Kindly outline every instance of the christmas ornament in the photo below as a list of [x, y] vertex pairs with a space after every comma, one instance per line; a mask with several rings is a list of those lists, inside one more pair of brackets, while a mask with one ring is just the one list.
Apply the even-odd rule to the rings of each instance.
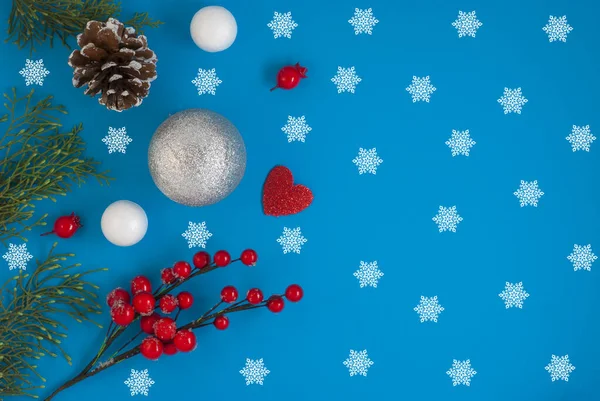
[[173, 271], [177, 278], [182, 279], [184, 279], [190, 276], [192, 270], [191, 266], [188, 262], [182, 261], [178, 261], [180, 262], [176, 262], [173, 268]]
[[[2, 211], [0, 215], [0, 242], [5, 243], [13, 238], [24, 239], [23, 234], [38, 226], [46, 225], [45, 214], [29, 221], [35, 214], [35, 200], [54, 198], [65, 195], [71, 191], [72, 183], [84, 183], [88, 177], [94, 177], [101, 183], [107, 183], [111, 179], [98, 170], [98, 161], [84, 156], [86, 144], [80, 134], [82, 127], [80, 123], [69, 131], [61, 129], [62, 124], [56, 114], [67, 114], [63, 106], [53, 104], [51, 95], [36, 103], [33, 91], [24, 96], [18, 96], [14, 88], [10, 94], [4, 93], [7, 114], [0, 118], [0, 123], [6, 122], [5, 131], [0, 134], [0, 148], [4, 150], [2, 157], [2, 179], [0, 179], [0, 192], [2, 196]], [[25, 168], [25, 164], [36, 168]]]
[[99, 103], [105, 106], [110, 110], [121, 111], [140, 105], [149, 92], [151, 82], [157, 78], [156, 67], [157, 58], [154, 52], [148, 48], [147, 38], [143, 35], [137, 36], [134, 28], [126, 27], [116, 19], [110, 17], [107, 22], [93, 21], [88, 22], [83, 33], [77, 36], [77, 44], [82, 48], [73, 51], [69, 57], [68, 64], [74, 68], [73, 85], [78, 88], [87, 85], [85, 94], [93, 97], [100, 94]]
[[178, 305], [178, 301], [176, 297], [170, 294], [168, 294], [161, 298], [159, 302], [159, 306], [162, 312], [166, 314], [170, 314], [171, 313], [176, 309]]
[[152, 314], [155, 307], [156, 301], [154, 297], [150, 293], [146, 292], [141, 292], [134, 296], [132, 304], [136, 312], [144, 316]]
[[246, 151], [243, 140], [235, 126], [222, 116], [212, 111], [201, 109], [190, 109], [177, 113], [170, 117], [158, 127], [150, 143], [148, 154], [150, 173], [159, 190], [173, 201], [189, 206], [203, 206], [216, 203], [228, 196], [238, 185], [244, 174], [246, 163]]
[[207, 252], [203, 251], [198, 251], [193, 257], [193, 263], [196, 268], [201, 269], [209, 265], [210, 263], [210, 256]]
[[231, 259], [231, 258], [230, 254], [226, 251], [222, 250], [215, 252], [214, 258], [214, 262], [218, 267], [222, 267], [226, 266], [230, 263]]
[[297, 284], [293, 284], [289, 286], [288, 286], [285, 292], [285, 296], [288, 300], [292, 302], [296, 302], [300, 301], [303, 297], [303, 292], [302, 288], [298, 285]]
[[136, 203], [126, 200], [121, 200], [113, 203], [107, 207], [102, 216], [101, 221], [101, 228], [104, 235], [108, 241], [118, 246], [130, 246], [136, 244], [145, 236], [148, 225], [148, 221], [145, 211]]
[[298, 62], [295, 66], [285, 66], [281, 68], [277, 75], [277, 83], [275, 87], [271, 88], [271, 92], [278, 88], [289, 90], [294, 88], [297, 86], [301, 79], [307, 78], [306, 74], [307, 72], [307, 68], [301, 66]]
[[40, 235], [44, 236], [54, 234], [61, 238], [70, 238], [78, 229], [82, 227], [80, 222], [80, 218], [73, 213], [69, 215], [59, 217], [55, 222], [53, 229], [54, 230]]
[[121, 288], [117, 288], [113, 290], [107, 295], [106, 301], [108, 306], [112, 308], [115, 303], [118, 302], [129, 303], [130, 301], [130, 297], [129, 293], [125, 290]]
[[265, 215], [278, 216], [289, 215], [298, 213], [307, 208], [313, 202], [313, 195], [311, 190], [305, 186], [293, 183], [293, 176], [290, 170], [283, 166], [277, 166], [272, 169], [268, 175], [263, 188], [263, 207]]
[[248, 266], [253, 266], [256, 264], [257, 260], [257, 254], [254, 250], [250, 249], [248, 249], [243, 251], [240, 257], [240, 259], [242, 263]]
[[195, 44], [203, 50], [209, 52], [219, 52], [225, 50], [231, 46], [235, 40], [237, 33], [237, 25], [234, 16], [226, 8], [219, 6], [207, 6], [199, 10], [194, 16], [191, 22], [190, 29], [191, 36]]
[[[202, 268], [193, 270], [187, 277], [176, 280], [169, 284], [164, 283], [151, 294], [150, 281], [144, 276], [137, 276], [131, 280], [134, 307], [128, 303], [122, 289], [113, 290], [106, 300], [113, 303], [111, 314], [113, 320], [97, 353], [81, 372], [65, 383], [44, 399], [49, 401], [59, 393], [72, 386], [111, 367], [139, 354], [151, 360], [159, 359], [163, 354], [172, 355], [178, 352], [191, 352], [196, 348], [197, 340], [193, 330], [213, 324], [218, 330], [226, 330], [229, 325], [228, 314], [259, 308], [267, 308], [273, 312], [280, 312], [283, 308], [284, 302], [281, 296], [273, 295], [267, 301], [263, 301], [263, 293], [259, 288], [248, 290], [246, 299], [238, 301], [238, 291], [234, 286], [228, 286], [223, 289], [217, 302], [208, 311], [185, 324], [180, 324], [179, 313], [172, 319], [152, 310], [148, 316], [142, 316], [135, 310], [141, 310], [143, 314], [148, 311], [147, 303], [138, 300], [150, 299], [158, 301], [161, 311], [167, 301], [172, 304], [170, 312], [174, 310], [179, 302], [180, 310], [190, 308], [193, 303], [193, 295], [188, 292], [181, 292], [175, 297], [172, 293], [180, 286], [200, 275], [222, 268], [217, 263], [218, 257], [211, 263], [203, 264], [209, 258], [205, 254], [200, 261], [197, 253], [194, 257]], [[292, 285], [286, 289], [286, 296], [299, 300], [298, 294], [303, 294], [300, 286]], [[132, 336], [129, 341], [122, 342], [121, 336], [131, 331]], [[140, 333], [148, 333], [149, 337], [135, 343]], [[255, 251], [246, 250], [246, 254], [251, 254], [254, 261], [258, 259]], [[120, 343], [125, 343], [115, 352], [110, 349]], [[227, 255], [228, 265], [230, 261], [229, 252], [221, 251], [221, 255]], [[157, 274], [163, 275], [165, 269], [157, 270]], [[140, 318], [139, 326], [133, 323]], [[242, 260], [236, 259], [232, 263]], [[134, 330], [129, 330], [130, 325]]]
[[172, 268], [166, 268], [161, 271], [161, 280], [163, 284], [170, 284], [176, 281], [177, 277], [174, 272]]

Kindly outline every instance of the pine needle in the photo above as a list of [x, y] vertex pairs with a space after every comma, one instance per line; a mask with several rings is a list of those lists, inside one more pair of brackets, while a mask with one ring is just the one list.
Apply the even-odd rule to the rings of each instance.
[[56, 114], [67, 114], [63, 106], [53, 104], [51, 95], [37, 102], [33, 100], [34, 91], [23, 97], [18, 97], [14, 88], [11, 95], [4, 94], [6, 101], [4, 105], [9, 114], [0, 117], [0, 122], [8, 122], [6, 130], [0, 138], [0, 241], [5, 245], [7, 240], [15, 237], [25, 241], [24, 233], [37, 226], [42, 226], [46, 224], [44, 215], [29, 221], [34, 216], [35, 206], [34, 201], [48, 199], [55, 201], [57, 196], [64, 196], [70, 191], [73, 184], [81, 185], [90, 176], [94, 177], [102, 184], [112, 180], [103, 172], [99, 172], [97, 168], [99, 163], [93, 159], [84, 157], [85, 142], [79, 134], [83, 128], [80, 123], [67, 132], [60, 132], [61, 124]]

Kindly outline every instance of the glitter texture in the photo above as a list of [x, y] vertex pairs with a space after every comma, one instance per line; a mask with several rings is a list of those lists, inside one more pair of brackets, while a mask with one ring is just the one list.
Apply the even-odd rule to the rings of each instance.
[[154, 134], [149, 147], [148, 155], [150, 172], [157, 187], [171, 200], [189, 206], [203, 206], [217, 203], [229, 195], [237, 186], [244, 175], [246, 163], [246, 149], [242, 138], [235, 126], [220, 114], [204, 109], [190, 109], [175, 114], [162, 123]]
[[276, 166], [269, 174], [265, 182], [263, 189], [263, 207], [265, 215], [278, 216], [289, 215], [298, 213], [305, 209], [312, 203], [313, 195], [310, 189], [305, 186], [293, 184], [293, 176], [290, 170], [283, 166]]

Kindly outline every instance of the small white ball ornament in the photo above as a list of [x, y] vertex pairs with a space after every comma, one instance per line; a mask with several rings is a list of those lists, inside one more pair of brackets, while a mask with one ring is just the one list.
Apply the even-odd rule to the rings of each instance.
[[115, 245], [124, 247], [133, 245], [139, 242], [145, 235], [147, 231], [148, 223], [146, 214], [142, 207], [135, 203], [127, 200], [119, 200], [108, 206], [104, 212], [101, 219], [101, 228], [106, 239]]
[[231, 46], [235, 40], [237, 35], [237, 24], [235, 18], [226, 8], [219, 6], [208, 6], [199, 10], [194, 16], [191, 22], [190, 31], [193, 40], [198, 47], [208, 52], [219, 52], [225, 50]]

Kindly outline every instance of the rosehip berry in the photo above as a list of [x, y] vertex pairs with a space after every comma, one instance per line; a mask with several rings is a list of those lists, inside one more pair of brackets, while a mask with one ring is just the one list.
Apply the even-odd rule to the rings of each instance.
[[196, 268], [201, 269], [202, 269], [206, 267], [210, 264], [210, 256], [207, 252], [203, 251], [198, 251], [193, 257], [193, 263]]
[[164, 342], [169, 341], [173, 339], [176, 333], [176, 325], [174, 320], [168, 317], [164, 317], [157, 320], [154, 326], [154, 333], [157, 338]]
[[161, 317], [158, 313], [154, 313], [152, 314], [147, 316], [143, 316], [140, 321], [141, 330], [146, 333], [149, 334], [154, 334], [154, 325]]
[[182, 352], [188, 352], [194, 350], [196, 346], [196, 337], [191, 330], [182, 330], [177, 332], [173, 340], [173, 342], [177, 349]]
[[111, 317], [114, 323], [120, 326], [126, 326], [130, 324], [133, 320], [135, 316], [135, 311], [132, 305], [125, 303], [121, 302], [117, 302], [111, 309]]
[[163, 345], [163, 350], [164, 354], [169, 355], [173, 355], [177, 353], [178, 351], [176, 347], [173, 343], [167, 343]]
[[303, 290], [300, 286], [296, 284], [291, 284], [293, 285], [288, 286], [285, 292], [285, 296], [289, 301], [293, 302], [297, 302], [301, 300], [303, 296]]
[[131, 282], [131, 291], [134, 296], [139, 293], [142, 292], [146, 292], [150, 293], [151, 291], [151, 284], [149, 280], [149, 279], [144, 276], [136, 276]]
[[147, 292], [141, 292], [134, 296], [133, 301], [133, 306], [137, 312], [144, 316], [152, 314], [155, 307], [156, 301], [153, 295]]
[[156, 360], [162, 355], [163, 351], [163, 345], [161, 341], [155, 337], [147, 337], [141, 342], [140, 347], [141, 354], [145, 357], [151, 360]]
[[256, 264], [257, 260], [257, 252], [251, 249], [247, 249], [242, 252], [240, 259], [242, 263], [248, 266], [253, 266]]
[[174, 273], [172, 268], [166, 268], [161, 271], [161, 281], [165, 284], [170, 284], [174, 282], [175, 282], [176, 278], [177, 278]]
[[115, 303], [116, 302], [130, 303], [130, 294], [125, 290], [121, 288], [116, 288], [109, 293], [106, 298], [107, 305], [112, 308]]
[[177, 298], [171, 294], [167, 294], [161, 298], [159, 302], [159, 306], [162, 312], [166, 314], [168, 314], [172, 312], [177, 308], [178, 304]]
[[254, 305], [258, 304], [262, 302], [264, 298], [263, 294], [261, 290], [257, 288], [253, 288], [248, 291], [246, 299], [247, 299], [250, 304], [254, 304]]
[[229, 325], [229, 320], [226, 316], [222, 315], [216, 317], [213, 323], [216, 328], [220, 330], [226, 330]]
[[220, 250], [215, 253], [214, 257], [214, 261], [216, 265], [216, 266], [221, 267], [227, 266], [231, 261], [231, 257], [229, 253], [228, 252], [224, 250]]
[[221, 294], [222, 301], [226, 302], [227, 303], [232, 303], [236, 301], [238, 297], [238, 293], [237, 289], [233, 286], [227, 286], [222, 289]]
[[182, 292], [177, 295], [177, 299], [179, 307], [182, 310], [187, 309], [191, 307], [194, 299], [191, 293], [187, 292]]
[[272, 296], [267, 302], [267, 307], [271, 312], [276, 313], [280, 312], [284, 307], [284, 301], [282, 297], [280, 296]]
[[180, 262], [176, 262], [173, 268], [173, 271], [176, 276], [181, 279], [185, 279], [189, 277], [191, 273], [192, 269], [190, 264], [188, 262], [182, 261], [178, 261]]

